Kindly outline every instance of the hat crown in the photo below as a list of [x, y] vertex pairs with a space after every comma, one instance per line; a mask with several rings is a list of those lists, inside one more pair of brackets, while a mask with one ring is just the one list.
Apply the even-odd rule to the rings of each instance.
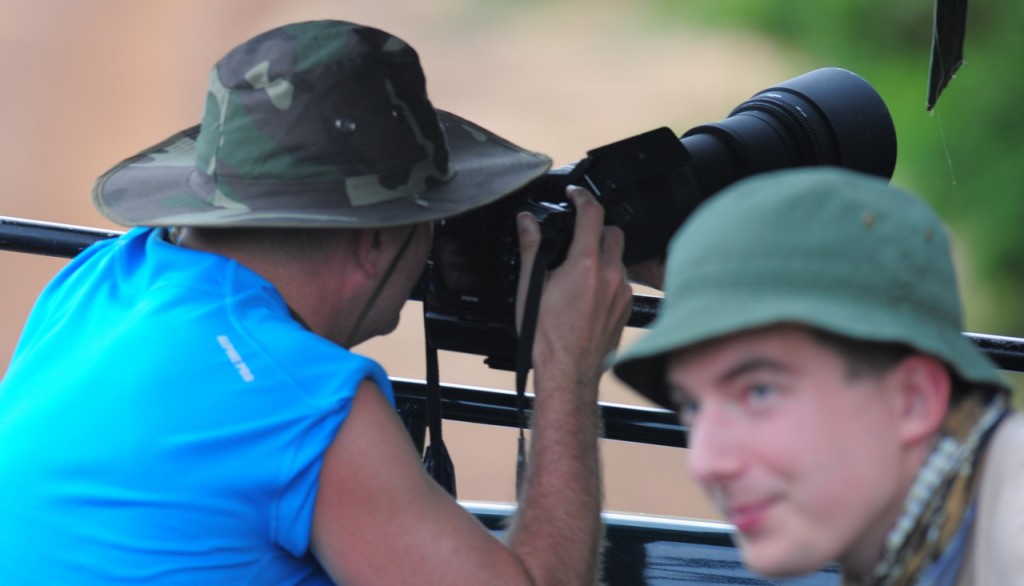
[[766, 294], [813, 290], [839, 299], [850, 298], [859, 306], [923, 312], [930, 318], [956, 329], [962, 328], [962, 310], [945, 227], [924, 202], [874, 177], [837, 169], [820, 168], [776, 173], [753, 178], [714, 198], [697, 211], [671, 245], [673, 261], [666, 276], [666, 300], [669, 305], [707, 288], [726, 294], [731, 290], [756, 288]]
[[346, 183], [339, 196], [347, 195], [353, 206], [419, 193], [448, 179], [448, 150], [438, 117], [426, 94], [425, 80], [416, 51], [399, 38], [377, 29], [339, 21], [314, 21], [285, 26], [263, 33], [232, 50], [212, 68], [195, 157], [196, 167], [210, 189], [230, 196], [242, 190], [231, 188], [234, 182], [278, 183], [305, 182]]
[[917, 351], [940, 358], [963, 380], [973, 384], [1006, 388], [993, 363], [962, 335], [962, 310], [948, 238], [940, 220], [924, 202], [878, 178], [838, 168], [818, 167], [783, 170], [760, 174], [734, 184], [701, 205], [677, 233], [669, 247], [664, 303], [649, 333], [617, 357], [614, 369], [620, 378], [662, 406], [670, 407], [665, 376], [666, 356], [703, 342], [777, 324], [795, 324], [865, 341], [906, 344]]
[[177, 133], [108, 169], [93, 185], [93, 202], [102, 214], [122, 225], [290, 228], [378, 228], [442, 220], [491, 203], [527, 185], [550, 168], [550, 157], [522, 148], [472, 122], [432, 106], [417, 53], [404, 41], [377, 29], [341, 21], [321, 20], [283, 26], [256, 36], [225, 55], [211, 71], [202, 122]]

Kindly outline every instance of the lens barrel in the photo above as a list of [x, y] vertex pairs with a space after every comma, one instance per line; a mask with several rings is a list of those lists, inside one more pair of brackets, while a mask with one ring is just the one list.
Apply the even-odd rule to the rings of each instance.
[[822, 68], [804, 74], [762, 91], [738, 106], [722, 121], [695, 127], [684, 134], [681, 141], [692, 157], [691, 168], [702, 196], [708, 196], [740, 178], [770, 170], [809, 165], [835, 165], [891, 179], [896, 162], [897, 148], [895, 129], [887, 107], [875, 89], [858, 75], [842, 68]]

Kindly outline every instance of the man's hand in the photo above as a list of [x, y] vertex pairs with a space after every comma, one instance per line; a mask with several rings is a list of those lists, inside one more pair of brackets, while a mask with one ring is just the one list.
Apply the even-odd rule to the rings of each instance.
[[[616, 347], [630, 312], [632, 295], [621, 259], [625, 239], [619, 228], [603, 226], [604, 210], [592, 195], [580, 188], [570, 188], [566, 191], [576, 210], [574, 236], [563, 264], [550, 273], [542, 295], [533, 350], [535, 400], [531, 443], [523, 495], [507, 539], [536, 584], [593, 584], [596, 580], [601, 529], [601, 482], [597, 442], [600, 415], [596, 396], [605, 358]], [[521, 303], [540, 241], [540, 227], [533, 215], [521, 214], [518, 218], [522, 265], [518, 314], [522, 313]]]
[[[580, 187], [568, 187], [567, 194], [576, 209], [576, 221], [573, 239], [564, 262], [550, 274], [541, 299], [540, 315], [533, 352], [534, 365], [538, 373], [553, 367], [567, 373], [575, 373], [589, 390], [596, 391], [596, 383], [602, 371], [604, 358], [616, 348], [630, 311], [632, 295], [621, 260], [624, 243], [623, 232], [616, 227], [604, 226], [604, 209], [590, 193]], [[517, 323], [521, 323], [526, 289], [541, 237], [539, 223], [531, 214], [524, 212], [517, 218], [522, 258], [517, 301]]]

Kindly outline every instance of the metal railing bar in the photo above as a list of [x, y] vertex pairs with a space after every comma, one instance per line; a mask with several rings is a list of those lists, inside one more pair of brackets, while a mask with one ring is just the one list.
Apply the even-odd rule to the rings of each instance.
[[[0, 250], [72, 258], [89, 245], [99, 240], [119, 236], [121, 232], [17, 218], [0, 216]], [[963, 334], [990, 356], [1000, 368], [1010, 371], [1024, 372], [1024, 339], [1019, 338], [966, 332]], [[658, 313], [661, 297], [634, 294], [632, 314], [628, 325], [632, 327], [647, 327]]]
[[[686, 429], [680, 425], [674, 413], [662, 409], [648, 408], [601, 402], [600, 407], [603, 423], [603, 437], [608, 439], [674, 447], [686, 447]], [[518, 427], [518, 419], [514, 392], [467, 386], [441, 384], [443, 417], [448, 420], [508, 427]], [[397, 402], [400, 406], [408, 404], [421, 405], [425, 403], [425, 382], [400, 378], [391, 378]], [[532, 411], [533, 395], [527, 393], [526, 412]]]

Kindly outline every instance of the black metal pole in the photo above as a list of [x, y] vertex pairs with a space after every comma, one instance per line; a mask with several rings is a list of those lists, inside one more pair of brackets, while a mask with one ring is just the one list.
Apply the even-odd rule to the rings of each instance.
[[120, 236], [120, 232], [102, 230], [77, 226], [0, 216], [0, 250], [4, 250], [50, 256], [72, 258], [90, 245], [100, 240]]
[[[119, 237], [122, 233], [90, 227], [0, 216], [0, 250], [73, 258], [91, 244], [100, 240]], [[964, 333], [967, 337], [986, 353], [1001, 369], [1024, 373], [1024, 339], [1013, 337], [984, 334]], [[645, 295], [633, 295], [633, 311], [628, 325], [635, 328], [646, 328], [654, 320], [662, 298]]]
[[[662, 409], [638, 407], [601, 402], [600, 406], [604, 425], [604, 438], [674, 447], [686, 447], [686, 430], [679, 423], [674, 413]], [[515, 392], [464, 386], [441, 385], [442, 409], [446, 420], [517, 428], [518, 422]], [[392, 382], [399, 407], [410, 405], [425, 406], [425, 385], [423, 381], [393, 378]], [[528, 394], [525, 408], [528, 413], [532, 410], [533, 396]]]
[[[2, 216], [0, 216], [0, 250], [72, 258], [96, 241], [119, 236], [121, 232]], [[993, 359], [1000, 368], [1010, 371], [1024, 372], [1024, 339], [1019, 338], [972, 333], [964, 333], [968, 338]], [[628, 324], [632, 327], [647, 327], [657, 315], [661, 298], [636, 294], [633, 299], [633, 310]]]

